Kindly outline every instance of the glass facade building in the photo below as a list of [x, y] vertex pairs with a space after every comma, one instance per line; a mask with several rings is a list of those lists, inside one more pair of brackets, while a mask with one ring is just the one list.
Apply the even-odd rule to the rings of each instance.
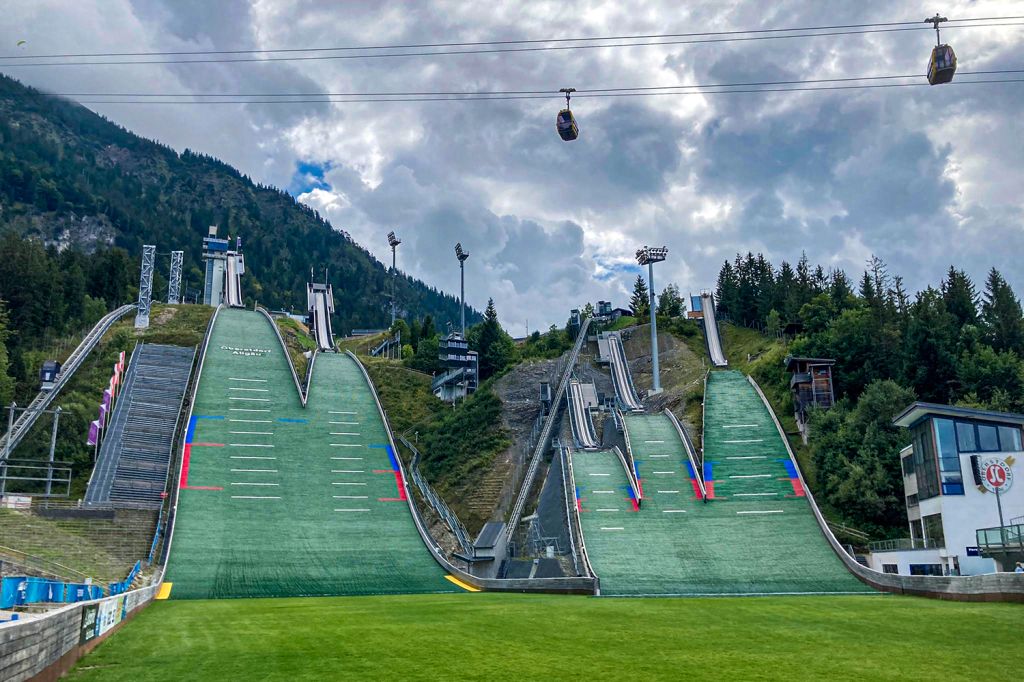
[[[904, 474], [916, 473], [919, 500], [925, 500], [940, 495], [964, 495], [965, 473], [962, 466], [962, 455], [1013, 453], [1022, 452], [1022, 432], [1018, 424], [975, 419], [940, 416], [929, 416], [911, 426], [913, 449], [912, 461], [904, 462]], [[967, 479], [970, 484], [971, 474], [968, 470]]]

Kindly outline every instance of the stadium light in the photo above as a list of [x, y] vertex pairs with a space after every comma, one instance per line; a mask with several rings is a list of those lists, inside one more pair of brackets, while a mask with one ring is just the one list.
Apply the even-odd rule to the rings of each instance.
[[464, 263], [469, 257], [469, 253], [464, 251], [460, 241], [455, 246], [455, 252], [460, 265], [460, 297], [461, 319], [461, 330], [462, 338], [466, 339], [465, 307], [464, 278]]
[[392, 303], [391, 318], [392, 326], [394, 326], [396, 319], [396, 281], [397, 277], [396, 262], [396, 252], [397, 246], [402, 243], [395, 235], [394, 231], [390, 231], [387, 236], [392, 252]]
[[656, 298], [652, 264], [666, 260], [668, 251], [667, 247], [649, 247], [645, 246], [635, 252], [639, 265], [648, 265], [649, 304], [649, 311], [651, 323], [652, 373], [652, 384], [651, 395], [661, 393], [656, 320]]

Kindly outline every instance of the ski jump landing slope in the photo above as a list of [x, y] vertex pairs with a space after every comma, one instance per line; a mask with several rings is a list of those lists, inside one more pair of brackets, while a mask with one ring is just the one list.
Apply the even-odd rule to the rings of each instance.
[[164, 587], [170, 598], [213, 598], [444, 592], [457, 590], [428, 552], [413, 522], [385, 427], [372, 394], [356, 362], [346, 355], [326, 354], [318, 356], [306, 408], [302, 406], [285, 353], [268, 319], [257, 312], [222, 308], [212, 332], [189, 425], [179, 485], [179, 496]]
[[626, 475], [614, 456], [606, 453], [573, 453], [572, 461], [579, 513], [590, 563], [600, 580], [601, 595], [727, 595], [846, 593], [874, 592], [848, 572], [831, 548], [817, 524], [774, 423], [756, 392], [739, 372], [715, 372], [710, 375], [705, 400], [705, 473], [709, 498], [706, 504], [700, 497], [683, 444], [669, 418], [663, 415], [626, 414], [624, 420], [644, 500], [640, 508], [629, 497]]

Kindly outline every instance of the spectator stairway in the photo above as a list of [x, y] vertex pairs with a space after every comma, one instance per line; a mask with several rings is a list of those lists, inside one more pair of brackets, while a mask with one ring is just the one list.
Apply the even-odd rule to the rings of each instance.
[[87, 505], [115, 504], [159, 508], [162, 504], [181, 405], [188, 385], [195, 352], [194, 348], [140, 343], [132, 354], [117, 402], [111, 415], [85, 498]]

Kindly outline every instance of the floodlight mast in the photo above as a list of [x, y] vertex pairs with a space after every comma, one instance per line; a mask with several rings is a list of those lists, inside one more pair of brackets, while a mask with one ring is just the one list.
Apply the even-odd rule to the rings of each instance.
[[656, 298], [653, 274], [653, 263], [666, 260], [668, 251], [667, 247], [649, 247], [645, 246], [636, 251], [636, 257], [639, 264], [648, 266], [649, 310], [651, 324], [652, 374], [652, 386], [651, 395], [661, 393], [658, 350], [656, 318]]
[[392, 290], [391, 323], [393, 327], [396, 320], [396, 289], [397, 285], [396, 252], [397, 246], [401, 244], [401, 240], [396, 237], [394, 231], [390, 231], [387, 236], [392, 252]]
[[464, 263], [469, 257], [469, 253], [464, 251], [460, 242], [455, 245], [455, 252], [460, 265], [460, 300], [461, 322], [461, 330], [462, 338], [466, 339], [465, 307], [464, 278]]

